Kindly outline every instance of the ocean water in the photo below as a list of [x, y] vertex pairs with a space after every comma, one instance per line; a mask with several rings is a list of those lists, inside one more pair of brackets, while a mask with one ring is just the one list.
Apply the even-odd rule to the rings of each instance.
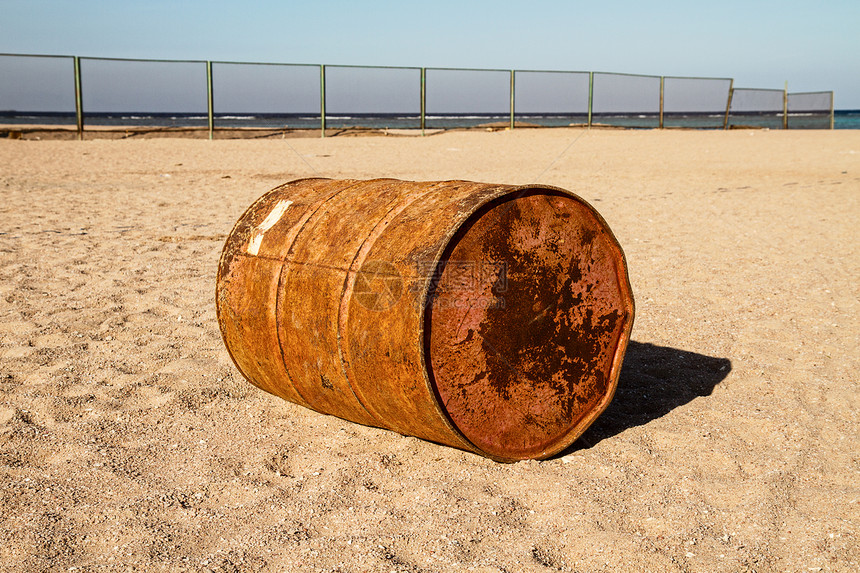
[[[85, 126], [185, 127], [208, 128], [208, 116], [204, 113], [164, 113], [128, 112], [124, 113], [89, 113], [85, 115]], [[243, 113], [239, 114], [215, 114], [215, 128], [320, 129], [320, 116], [314, 113], [274, 114]], [[326, 114], [326, 128], [361, 127], [379, 129], [420, 129], [420, 116], [416, 114], [358, 114]], [[510, 116], [506, 113], [463, 113], [441, 115], [429, 114], [425, 116], [425, 126], [429, 129], [447, 129], [510, 125]], [[13, 125], [42, 125], [73, 126], [77, 122], [74, 113], [61, 112], [49, 113], [0, 112], [0, 124]], [[721, 129], [725, 118], [724, 113], [664, 113], [664, 127], [703, 129]], [[628, 114], [592, 114], [592, 124], [633, 128], [655, 128], [659, 126], [659, 116], [655, 113], [632, 113]], [[580, 126], [587, 124], [587, 114], [552, 114], [528, 113], [515, 115], [517, 124], [547, 127]], [[781, 129], [783, 124], [782, 113], [745, 112], [732, 114], [729, 119], [729, 126], [737, 128], [743, 127]], [[790, 129], [830, 129], [829, 113], [801, 113], [789, 113], [788, 121]], [[835, 110], [834, 117], [834, 129], [860, 129], [860, 110]]]
[[834, 113], [834, 129], [860, 129], [860, 110], [836, 110]]

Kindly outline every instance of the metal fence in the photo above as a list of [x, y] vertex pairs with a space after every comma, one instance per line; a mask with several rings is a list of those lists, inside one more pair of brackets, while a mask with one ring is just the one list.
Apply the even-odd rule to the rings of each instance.
[[730, 104], [729, 121], [729, 127], [755, 127], [781, 129], [787, 127], [786, 105], [787, 95], [784, 90], [772, 89], [759, 89], [735, 88], [732, 92]]
[[808, 92], [787, 94], [787, 115], [789, 128], [814, 129], [834, 129], [834, 101], [833, 92]]
[[661, 96], [661, 77], [655, 76], [595, 72], [593, 76], [592, 89], [592, 106], [591, 115], [593, 123], [624, 127], [659, 127]]
[[212, 130], [216, 125], [223, 128], [282, 127], [287, 122], [296, 129], [319, 129], [322, 104], [320, 94], [320, 66], [310, 65], [271, 64], [230, 62], [212, 62], [209, 67], [208, 92], [212, 108]]
[[359, 127], [372, 120], [381, 128], [421, 128], [421, 69], [401, 67], [333, 66], [323, 66], [324, 89], [322, 94], [324, 109], [322, 116], [327, 127], [338, 128]]
[[166, 128], [208, 130], [210, 139], [219, 130], [246, 129], [290, 130], [319, 129], [323, 136], [333, 129], [365, 128], [422, 130], [482, 127], [507, 128], [565, 126], [597, 126], [639, 128], [833, 128], [833, 92], [790, 93], [784, 90], [735, 88], [731, 79], [659, 76], [599, 72], [317, 65], [189, 60], [153, 60], [0, 54], [0, 124], [26, 124], [75, 125], [81, 138], [87, 126], [109, 129]]
[[23, 120], [36, 119], [44, 119], [56, 125], [75, 124], [77, 104], [76, 97], [78, 90], [76, 67], [76, 58], [69, 56], [36, 56], [0, 55], [0, 112], [18, 112]]
[[206, 62], [154, 60], [135, 60], [96, 58], [80, 58], [79, 63], [79, 82], [81, 89], [81, 108], [87, 112], [87, 123], [94, 125], [114, 125], [116, 115], [126, 126], [147, 117], [169, 120], [176, 124], [203, 127], [207, 125], [208, 115], [207, 93], [203, 88], [207, 80]]
[[704, 78], [664, 77], [663, 82], [663, 103], [661, 107], [661, 127], [716, 128], [724, 128], [727, 124], [733, 80], [724, 78]]
[[425, 127], [432, 128], [472, 127], [510, 121], [512, 114], [512, 100], [511, 96], [512, 74], [511, 70], [487, 70], [471, 69], [427, 68], [425, 72], [424, 90], [425, 100]]
[[514, 118], [516, 123], [525, 126], [544, 126], [548, 127], [578, 125], [588, 125], [591, 91], [591, 74], [586, 72], [542, 71], [515, 71], [514, 76]]

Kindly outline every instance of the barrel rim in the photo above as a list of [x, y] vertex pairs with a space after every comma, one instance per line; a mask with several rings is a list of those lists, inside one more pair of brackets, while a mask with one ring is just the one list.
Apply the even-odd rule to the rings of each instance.
[[[528, 459], [545, 459], [562, 452], [573, 444], [608, 406], [614, 397], [621, 371], [624, 355], [629, 342], [635, 317], [635, 302], [630, 282], [626, 256], [617, 238], [599, 211], [585, 199], [570, 191], [556, 186], [539, 184], [528, 184], [518, 186], [498, 185], [496, 193], [489, 194], [471, 207], [457, 224], [447, 231], [434, 258], [432, 275], [424, 281], [419, 297], [420, 348], [419, 352], [424, 380], [428, 390], [434, 397], [436, 406], [446, 425], [471, 447], [474, 452], [499, 462], [511, 463]], [[566, 196], [586, 207], [606, 231], [618, 255], [616, 271], [628, 313], [625, 326], [619, 337], [612, 360], [607, 385], [607, 390], [599, 402], [590, 410], [566, 433], [555, 439], [536, 456], [518, 457], [499, 456], [485, 451], [473, 443], [457, 426], [451, 418], [441, 398], [429, 360], [430, 350], [430, 329], [429, 297], [434, 287], [432, 277], [437, 276], [454, 239], [469, 222], [481, 211], [495, 203], [500, 203], [531, 194], [540, 194], [541, 190], [552, 194]]]

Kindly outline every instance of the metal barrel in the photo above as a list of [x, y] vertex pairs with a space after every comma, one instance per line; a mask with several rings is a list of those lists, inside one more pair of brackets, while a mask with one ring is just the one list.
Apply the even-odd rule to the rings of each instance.
[[602, 217], [587, 202], [566, 190], [542, 185], [513, 186], [462, 181], [336, 180], [318, 178], [293, 181], [266, 193], [243, 214], [227, 238], [219, 264], [216, 299], [218, 320], [227, 349], [240, 372], [254, 385], [285, 399], [326, 414], [471, 451], [499, 461], [548, 458], [572, 444], [608, 405], [615, 391], [635, 312], [623, 251]]

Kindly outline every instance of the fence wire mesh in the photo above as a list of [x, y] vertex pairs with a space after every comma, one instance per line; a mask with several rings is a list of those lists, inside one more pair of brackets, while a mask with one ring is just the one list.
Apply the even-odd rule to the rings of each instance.
[[724, 126], [732, 83], [732, 79], [710, 78], [665, 77], [663, 88], [663, 127], [705, 128], [718, 128]]
[[833, 92], [787, 93], [783, 90], [733, 88], [731, 79], [654, 76], [600, 72], [356, 66], [155, 60], [0, 54], [0, 124], [58, 126], [76, 124], [79, 131], [87, 124], [127, 129], [157, 127], [178, 127], [307, 129], [360, 127], [373, 128], [463, 128], [476, 127], [600, 125], [647, 128], [662, 127], [710, 128], [729, 127], [780, 128], [834, 128]]
[[828, 129], [832, 126], [833, 92], [821, 92], [789, 93], [787, 102], [788, 108], [788, 127], [794, 129]]
[[534, 125], [551, 127], [587, 124], [588, 118], [589, 88], [589, 72], [523, 71], [517, 70], [515, 74], [515, 88], [514, 92], [515, 110], [515, 118], [518, 125]]
[[432, 128], [474, 127], [484, 125], [510, 124], [510, 72], [503, 70], [484, 70], [427, 68], [425, 73], [426, 89], [426, 126]]
[[639, 75], [596, 72], [593, 75], [593, 87], [592, 120], [594, 125], [605, 125], [625, 127], [659, 127], [660, 93], [660, 77]]
[[765, 89], [733, 88], [729, 119], [729, 127], [757, 127], [779, 129], [783, 128], [784, 90]]
[[272, 128], [313, 129], [320, 127], [320, 67], [312, 65], [267, 64], [222, 62], [212, 62], [213, 113], [216, 126], [222, 128]]
[[420, 128], [421, 100], [420, 82], [421, 78], [421, 68], [370, 67], [358, 66], [325, 66], [325, 77], [326, 125], [333, 128], [360, 127], [397, 128]]
[[91, 58], [80, 58], [83, 108], [87, 124], [107, 126], [206, 126], [208, 121], [206, 62], [196, 61], [122, 60]]
[[76, 113], [74, 73], [74, 58], [70, 56], [36, 56], [0, 55], [0, 110], [3, 114], [2, 122], [15, 124], [42, 122], [59, 125], [74, 124], [76, 120]]

